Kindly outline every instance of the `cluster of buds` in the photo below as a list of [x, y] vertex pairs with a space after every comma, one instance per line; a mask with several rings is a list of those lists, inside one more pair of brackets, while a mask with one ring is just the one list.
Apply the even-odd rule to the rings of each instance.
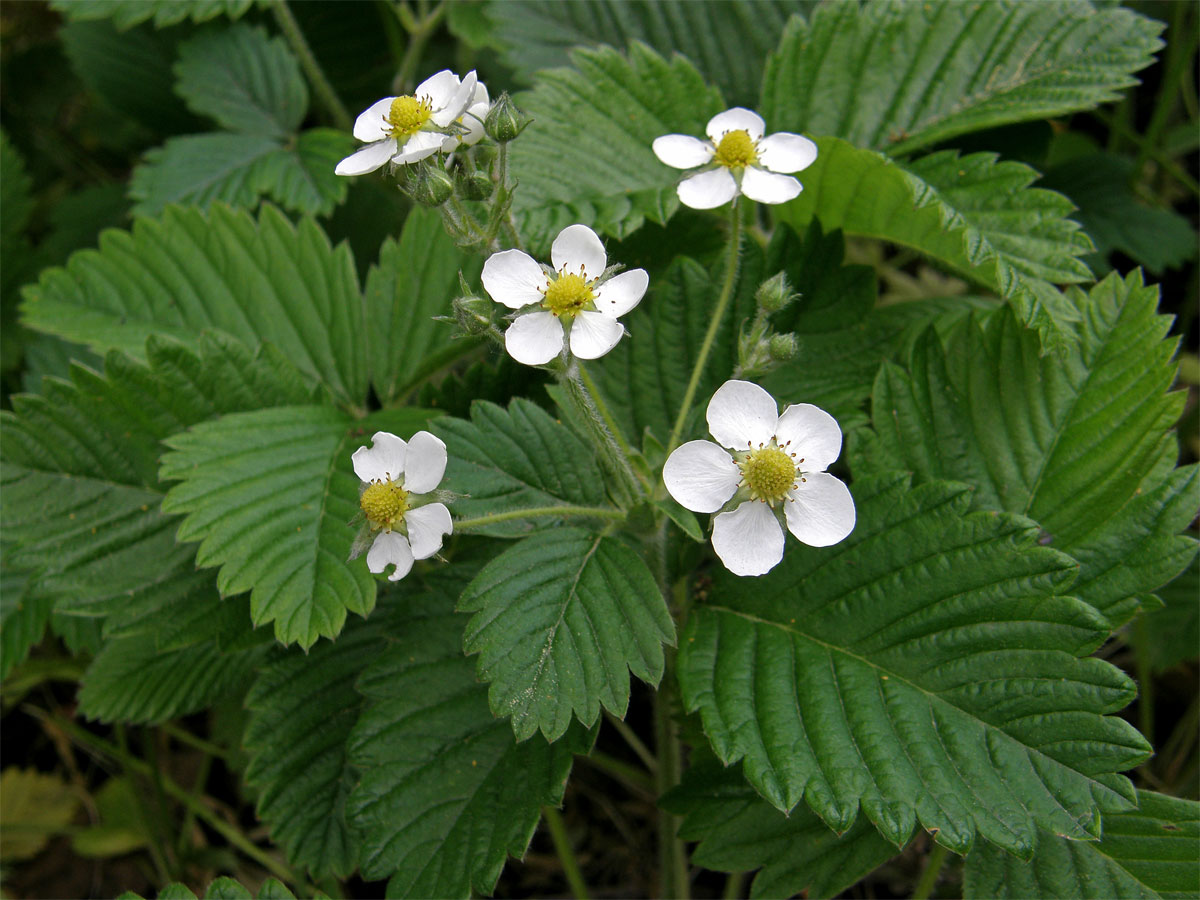
[[784, 272], [780, 272], [760, 284], [756, 294], [757, 311], [755, 317], [739, 336], [738, 347], [738, 362], [734, 377], [741, 378], [758, 377], [770, 371], [780, 364], [794, 358], [799, 347], [796, 336], [790, 333], [775, 333], [769, 320], [770, 316], [781, 311], [797, 299], [799, 295], [791, 291]]

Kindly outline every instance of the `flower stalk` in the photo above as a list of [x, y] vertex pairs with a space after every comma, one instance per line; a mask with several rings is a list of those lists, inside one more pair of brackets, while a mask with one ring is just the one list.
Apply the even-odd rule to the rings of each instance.
[[277, 24], [296, 56], [312, 88], [318, 102], [329, 114], [333, 127], [347, 132], [351, 128], [352, 120], [349, 113], [336, 93], [308, 44], [296, 20], [288, 6], [287, 0], [277, 0], [272, 6], [272, 12]]

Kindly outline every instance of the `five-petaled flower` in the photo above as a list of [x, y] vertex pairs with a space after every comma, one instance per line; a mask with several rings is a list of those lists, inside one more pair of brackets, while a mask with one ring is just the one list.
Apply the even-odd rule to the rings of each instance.
[[680, 182], [677, 189], [681, 203], [696, 209], [716, 208], [732, 200], [740, 193], [758, 202], [772, 204], [787, 203], [802, 191], [801, 182], [787, 174], [797, 172], [812, 164], [817, 156], [817, 147], [810, 139], [784, 131], [764, 137], [765, 123], [757, 113], [736, 106], [713, 117], [705, 127], [709, 142], [684, 134], [669, 134], [655, 139], [651, 148], [663, 163], [678, 169], [704, 168]]
[[762, 388], [750, 382], [730, 380], [715, 392], [706, 411], [709, 430], [719, 445], [703, 439], [686, 443], [670, 454], [663, 471], [664, 484], [676, 501], [692, 511], [706, 513], [727, 509], [714, 517], [712, 539], [714, 550], [731, 573], [747, 576], [764, 574], [781, 561], [785, 542], [779, 514], [792, 534], [804, 544], [823, 548], [841, 541], [853, 530], [856, 518], [853, 500], [845, 484], [825, 470], [841, 453], [842, 433], [834, 417], [810, 403], [791, 405], [779, 416], [774, 398]]
[[393, 434], [381, 431], [374, 434], [372, 447], [360, 447], [352, 456], [354, 471], [363, 484], [360, 499], [360, 506], [374, 539], [367, 554], [369, 572], [380, 574], [392, 563], [395, 567], [388, 580], [399, 581], [411, 570], [414, 560], [431, 557], [442, 547], [443, 537], [454, 530], [447, 506], [439, 502], [425, 502], [424, 495], [437, 488], [443, 476], [447, 460], [446, 446], [438, 437], [420, 430], [407, 442]]
[[458, 124], [470, 106], [477, 105], [477, 79], [474, 70], [462, 79], [449, 70], [444, 70], [423, 81], [412, 95], [383, 98], [358, 116], [353, 129], [354, 138], [369, 143], [338, 164], [334, 172], [339, 175], [359, 175], [376, 170], [390, 161], [395, 164], [413, 163], [444, 149], [452, 140], [455, 147], [463, 128], [472, 129], [469, 123]]
[[575, 224], [563, 229], [552, 244], [552, 268], [542, 265], [520, 250], [499, 251], [488, 258], [482, 270], [481, 283], [493, 300], [520, 312], [505, 333], [505, 345], [511, 357], [526, 365], [543, 365], [561, 354], [568, 335], [571, 354], [582, 359], [595, 359], [610, 351], [625, 332], [617, 318], [633, 309], [643, 297], [649, 281], [645, 269], [634, 269], [606, 278], [606, 252], [597, 234], [585, 225]]

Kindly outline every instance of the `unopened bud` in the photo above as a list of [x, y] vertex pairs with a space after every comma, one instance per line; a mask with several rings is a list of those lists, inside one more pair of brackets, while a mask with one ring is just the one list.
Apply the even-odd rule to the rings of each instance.
[[784, 272], [779, 272], [761, 284], [756, 293], [756, 300], [760, 308], [769, 313], [779, 312], [795, 299], [797, 295], [791, 292]]
[[771, 335], [768, 346], [769, 354], [773, 360], [783, 362], [791, 359], [796, 356], [798, 349], [796, 335], [789, 333]]
[[530, 123], [532, 119], [513, 104], [506, 91], [493, 104], [484, 120], [484, 129], [487, 135], [498, 143], [506, 143], [516, 138]]
[[482, 201], [487, 199], [492, 195], [495, 186], [490, 175], [486, 172], [476, 171], [465, 176], [461, 181], [463, 193], [469, 200]]
[[494, 328], [492, 317], [495, 305], [487, 299], [472, 295], [457, 297], [453, 302], [455, 317], [459, 325], [465, 333], [473, 335], [484, 335]]
[[436, 207], [445, 203], [453, 193], [454, 183], [452, 178], [442, 165], [435, 161], [425, 161], [408, 167], [405, 182], [405, 192], [416, 202], [427, 207]]

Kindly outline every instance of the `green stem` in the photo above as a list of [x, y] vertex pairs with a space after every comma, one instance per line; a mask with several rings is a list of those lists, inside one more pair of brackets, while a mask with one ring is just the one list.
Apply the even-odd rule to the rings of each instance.
[[[181, 858], [185, 856], [188, 849], [191, 845], [191, 837], [196, 818], [194, 810], [190, 807], [186, 807], [183, 822], [178, 836], [177, 853]], [[211, 770], [211, 766], [214, 756], [206, 754], [201, 757], [195, 780], [193, 795], [203, 795], [205, 785]]]
[[733, 872], [728, 875], [724, 891], [722, 895], [723, 900], [736, 900], [742, 896], [746, 873], [744, 872]]
[[589, 390], [582, 377], [578, 360], [571, 359], [563, 380], [566, 395], [573, 403], [589, 431], [592, 441], [599, 453], [601, 463], [616, 480], [615, 491], [618, 502], [629, 505], [644, 494], [642, 483], [638, 480], [629, 462], [629, 457], [617, 440], [602, 414], [594, 394]]
[[1195, 195], [1200, 196], [1200, 183], [1173, 160], [1160, 148], [1151, 145], [1115, 115], [1108, 114], [1103, 110], [1095, 110], [1091, 113], [1110, 129], [1113, 135], [1121, 135], [1140, 149], [1145, 149], [1148, 156], [1161, 166], [1162, 170]]
[[416, 20], [410, 14], [407, 18], [399, 12], [400, 7], [393, 6], [401, 23], [409, 33], [409, 42], [392, 83], [393, 94], [399, 94], [415, 86], [415, 73], [425, 46], [445, 14], [446, 3], [439, 3], [432, 11]]
[[935, 843], [927, 861], [926, 866], [914, 890], [913, 900], [927, 900], [931, 897], [939, 875], [948, 855], [948, 850], [944, 846]]
[[[300, 892], [307, 894], [315, 893], [315, 889], [287, 866], [254, 844], [239, 830], [222, 819], [189, 792], [164, 775], [163, 786], [166, 793], [182, 804], [237, 849], [282, 880], [292, 885]], [[120, 748], [84, 729], [69, 719], [47, 713], [26, 704], [23, 709], [39, 719], [47, 719], [81, 745], [120, 761], [125, 768], [144, 777], [153, 777], [151, 766], [137, 758], [123, 755]]]
[[288, 7], [287, 0], [275, 0], [272, 9], [276, 22], [297, 58], [311, 86], [317, 100], [330, 116], [334, 127], [342, 131], [350, 131], [352, 126], [352, 119], [331, 85], [307, 42], [299, 25]]
[[1145, 614], [1141, 614], [1132, 625], [1134, 648], [1138, 681], [1138, 707], [1139, 729], [1147, 741], [1154, 745], [1154, 715], [1153, 678], [1150, 661], [1150, 641], [1145, 622]]
[[159, 729], [172, 738], [205, 754], [225, 761], [229, 755], [228, 751], [212, 743], [195, 736], [186, 730], [169, 722], [158, 725]]
[[514, 186], [508, 183], [508, 142], [503, 142], [498, 144], [496, 161], [497, 187], [490, 220], [484, 236], [483, 247], [485, 252], [498, 248], [494, 247], [502, 227], [515, 248], [524, 250], [511, 213], [511, 202]]
[[1135, 163], [1134, 172], [1140, 173], [1150, 153], [1151, 148], [1161, 146], [1161, 134], [1174, 107], [1179, 91], [1180, 76], [1189, 65], [1197, 46], [1196, 29], [1186, 27], [1189, 4], [1179, 3], [1174, 6], [1170, 30], [1171, 39], [1167, 44], [1164, 70], [1154, 110], [1145, 132]]
[[559, 811], [553, 807], [548, 805], [543, 807], [543, 816], [573, 896], [579, 900], [586, 900], [590, 896], [576, 857], [570, 843], [565, 824]]
[[627, 763], [599, 751], [593, 749], [589, 756], [584, 758], [587, 762], [620, 782], [631, 790], [642, 793], [652, 798], [654, 794], [654, 784], [652, 779], [643, 771]]
[[658, 761], [636, 734], [629, 725], [615, 715], [605, 710], [605, 719], [621, 736], [646, 767], [652, 775], [657, 775]]
[[581, 361], [577, 361], [578, 372], [583, 383], [602, 418], [622, 452], [628, 457], [633, 455], [633, 451], [630, 445], [623, 435], [622, 431], [604, 400], [602, 395]]
[[[165, 884], [172, 880], [167, 864], [166, 856], [159, 842], [160, 822], [152, 815], [143, 790], [135, 782], [134, 787], [134, 801], [137, 807], [138, 815], [147, 831], [149, 838], [147, 846], [152, 863], [160, 883]], [[113, 727], [117, 743], [110, 754], [120, 764], [122, 769], [128, 772], [134, 771], [133, 763], [135, 759], [129, 749], [126, 730], [123, 724], [118, 723]], [[153, 778], [154, 772], [153, 767], [147, 766], [147, 772], [139, 773], [148, 778]]]
[[732, 296], [738, 270], [741, 229], [740, 211], [735, 202], [731, 208], [731, 228], [729, 242], [729, 253], [723, 285], [704, 337], [670, 436], [667, 449], [668, 455], [677, 447], [709, 355]]
[[577, 516], [587, 518], [602, 518], [622, 521], [626, 517], [623, 511], [608, 507], [596, 507], [561, 505], [559, 506], [535, 507], [512, 510], [478, 517], [456, 520], [454, 524], [456, 533], [493, 524], [528, 518]]

